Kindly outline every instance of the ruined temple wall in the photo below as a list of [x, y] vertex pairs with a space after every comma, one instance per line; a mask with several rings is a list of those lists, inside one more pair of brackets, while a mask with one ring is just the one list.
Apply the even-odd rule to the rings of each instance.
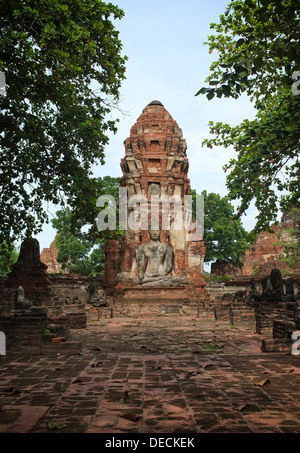
[[225, 295], [230, 294], [234, 294], [239, 291], [249, 292], [250, 282], [249, 278], [244, 280], [232, 280], [224, 282], [209, 282], [206, 287], [212, 301], [215, 300], [217, 301], [222, 299]]
[[47, 267], [47, 272], [50, 273], [54, 273], [56, 274], [62, 271], [61, 265], [62, 264], [57, 261], [58, 251], [58, 250], [55, 244], [55, 240], [51, 243], [49, 248], [44, 248], [41, 253], [40, 255], [40, 259], [42, 263], [44, 263]]
[[90, 279], [85, 276], [72, 274], [58, 274], [49, 276], [50, 287], [51, 291], [51, 297], [48, 302], [48, 306], [63, 305], [84, 305], [89, 302], [95, 293], [101, 286], [101, 280], [97, 279]]
[[300, 231], [298, 215], [292, 210], [282, 215], [281, 221], [277, 224], [270, 225], [271, 232], [264, 231], [259, 234], [254, 244], [247, 250], [243, 259], [243, 264], [242, 268], [236, 267], [230, 263], [222, 261], [217, 261], [211, 265], [211, 274], [215, 276], [224, 276], [246, 278], [252, 276], [259, 279], [264, 276], [269, 275], [272, 269], [276, 267], [286, 276], [291, 275], [295, 276], [300, 275], [300, 258], [296, 259], [294, 263], [289, 264], [287, 263], [289, 244], [296, 240], [291, 234], [291, 231]]
[[272, 228], [275, 233], [261, 232], [259, 235], [253, 246], [248, 249], [243, 260], [242, 275], [257, 275], [257, 276], [269, 274], [272, 269], [275, 265], [283, 272], [286, 268], [286, 264], [280, 260], [280, 255], [284, 255], [284, 249], [279, 244], [279, 236], [281, 232], [281, 229], [279, 225], [274, 225]]
[[[102, 286], [102, 282], [101, 278], [96, 278], [92, 279], [79, 275], [70, 275], [58, 274], [49, 276], [49, 283], [47, 289], [48, 293], [36, 304], [35, 299], [30, 297], [24, 290], [25, 298], [31, 303], [32, 307], [40, 306], [47, 309], [56, 308], [64, 308], [70, 311], [71, 307], [83, 307], [87, 304], [94, 298], [100, 298], [103, 302], [105, 299], [105, 292]], [[7, 287], [6, 283], [8, 276], [3, 276], [0, 281], [0, 313], [8, 313], [16, 309], [17, 309], [17, 293], [18, 287], [14, 285]], [[35, 279], [33, 275], [31, 279]]]
[[299, 229], [299, 221], [293, 209], [291, 212], [284, 213], [280, 222], [271, 226], [271, 232], [263, 232], [259, 234], [253, 246], [249, 248], [246, 253], [243, 262], [242, 275], [253, 275], [259, 277], [263, 275], [268, 275], [274, 267], [278, 268], [282, 273], [284, 275], [300, 275], [300, 260], [289, 266], [285, 259], [289, 256], [285, 246], [296, 239], [291, 236], [290, 231]]

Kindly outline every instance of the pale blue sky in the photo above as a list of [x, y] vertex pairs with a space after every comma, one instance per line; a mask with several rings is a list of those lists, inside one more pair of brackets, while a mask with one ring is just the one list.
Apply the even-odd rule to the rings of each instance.
[[[226, 195], [225, 174], [222, 167], [235, 153], [231, 150], [202, 148], [201, 141], [209, 136], [208, 124], [209, 120], [226, 122], [232, 125], [238, 124], [245, 118], [253, 119], [255, 112], [248, 99], [244, 97], [238, 100], [220, 99], [207, 100], [205, 96], [193, 96], [204, 84], [205, 79], [209, 74], [209, 67], [216, 57], [215, 51], [210, 54], [208, 46], [203, 44], [211, 32], [209, 23], [218, 21], [219, 14], [223, 13], [230, 0], [154, 0], [150, 2], [145, 0], [111, 0], [125, 11], [125, 17], [120, 21], [116, 21], [116, 27], [120, 32], [120, 38], [123, 44], [123, 54], [128, 56], [126, 79], [123, 83], [120, 94], [120, 108], [129, 114], [123, 117], [118, 111], [114, 111], [112, 116], [120, 118], [117, 134], [112, 136], [106, 151], [106, 165], [95, 168], [95, 176], [121, 176], [120, 161], [124, 154], [124, 140], [129, 136], [131, 127], [136, 121], [145, 106], [154, 99], [160, 100], [181, 128], [188, 147], [187, 152], [190, 164], [189, 176], [192, 188], [200, 192], [204, 190]], [[44, 233], [37, 235], [41, 248], [48, 247], [56, 234], [49, 226], [45, 226]], [[244, 221], [245, 228], [250, 230], [254, 224], [254, 210], [250, 210]]]

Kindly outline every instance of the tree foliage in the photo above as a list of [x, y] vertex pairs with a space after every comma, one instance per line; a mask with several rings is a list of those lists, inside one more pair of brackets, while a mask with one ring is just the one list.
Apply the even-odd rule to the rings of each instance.
[[52, 224], [57, 232], [55, 240], [55, 244], [58, 249], [57, 261], [60, 262], [64, 271], [74, 274], [80, 274], [90, 276], [103, 273], [105, 256], [103, 250], [103, 246], [108, 238], [118, 238], [123, 233], [119, 230], [111, 231], [106, 230], [98, 232], [95, 220], [100, 209], [96, 205], [97, 198], [101, 195], [112, 195], [117, 202], [119, 195], [119, 178], [106, 176], [102, 178], [95, 178], [91, 179], [89, 187], [82, 191], [82, 199], [80, 204], [75, 209], [68, 206], [63, 209], [56, 212], [56, 216], [52, 220]]
[[1, 183], [0, 210], [1, 240], [9, 241], [38, 233], [48, 217], [45, 203], [66, 204], [75, 208], [82, 201], [82, 190], [89, 186], [93, 164], [104, 163], [104, 151], [110, 132], [116, 132], [116, 121], [110, 116], [112, 109], [117, 106], [121, 83], [125, 76], [125, 57], [121, 56], [122, 45], [113, 21], [123, 18], [124, 12], [113, 4], [95, 0], [15, 0], [1, 3], [0, 69], [6, 76], [5, 94], [0, 97], [0, 179]]
[[7, 274], [12, 270], [12, 266], [16, 263], [18, 259], [19, 253], [18, 249], [16, 248], [14, 244], [7, 244], [4, 240], [0, 245], [0, 274]]
[[88, 239], [85, 235], [81, 233], [81, 228], [79, 228], [79, 223], [75, 230], [71, 228], [72, 222], [72, 212], [68, 206], [66, 209], [57, 211], [56, 216], [51, 222], [58, 233], [55, 239], [55, 245], [58, 249], [57, 261], [61, 264], [63, 271], [73, 274], [78, 274], [90, 276], [102, 273], [104, 264], [104, 254], [102, 249], [103, 241], [104, 240], [98, 239], [93, 242]]
[[300, 208], [293, 208], [288, 212], [289, 223], [288, 228], [284, 226], [283, 233], [278, 243], [279, 246], [283, 247], [284, 253], [281, 254], [280, 259], [281, 261], [286, 263], [291, 270], [300, 268]]
[[237, 154], [223, 169], [227, 174], [227, 184], [230, 199], [240, 200], [238, 214], [243, 215], [253, 201], [258, 211], [257, 221], [254, 232], [258, 232], [269, 227], [270, 223], [276, 220], [278, 209], [288, 209], [292, 206], [299, 206], [300, 182], [299, 148], [300, 132], [300, 111], [299, 107], [300, 63], [299, 43], [300, 37], [300, 12], [298, 0], [284, 0], [280, 2], [273, 0], [237, 0], [229, 3], [225, 13], [220, 16], [219, 23], [211, 24], [211, 28], [215, 30], [215, 34], [208, 37], [209, 53], [217, 52], [218, 58], [211, 66], [207, 80], [208, 86], [201, 88], [196, 95], [205, 94], [209, 100], [214, 98], [229, 97], [238, 98], [243, 92], [248, 95], [258, 111], [253, 121], [245, 119], [240, 125], [233, 126], [219, 122], [210, 122], [210, 131], [215, 138], [204, 140], [203, 144], [211, 148], [215, 145], [234, 148]]
[[[222, 197], [218, 194], [212, 193], [207, 194], [204, 190], [202, 194], [204, 197], [204, 233], [203, 237], [205, 242], [206, 250], [205, 262], [213, 262], [217, 260], [229, 262], [236, 266], [242, 267], [242, 259], [249, 246], [249, 242], [247, 237], [248, 233], [243, 227], [239, 218], [235, 218], [235, 213], [234, 208], [230, 203], [227, 196]], [[196, 194], [194, 190], [190, 192], [194, 198]]]

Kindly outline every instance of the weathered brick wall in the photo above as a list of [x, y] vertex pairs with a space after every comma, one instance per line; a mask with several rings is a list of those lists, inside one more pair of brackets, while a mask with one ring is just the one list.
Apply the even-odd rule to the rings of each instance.
[[294, 263], [288, 264], [286, 259], [288, 255], [286, 245], [295, 240], [289, 231], [300, 231], [298, 214], [293, 210], [288, 213], [283, 213], [281, 221], [277, 224], [271, 225], [271, 232], [264, 231], [259, 234], [254, 244], [247, 250], [243, 259], [243, 266], [241, 269], [232, 265], [224, 261], [217, 261], [211, 265], [211, 274], [217, 276], [227, 275], [231, 277], [246, 276], [254, 276], [257, 278], [268, 275], [275, 266], [285, 275], [300, 275], [300, 256]]
[[31, 315], [21, 314], [19, 315], [13, 314], [10, 316], [0, 316], [0, 331], [4, 332], [6, 339], [6, 355], [15, 354], [38, 355], [41, 353], [42, 345], [42, 338], [44, 330], [47, 328], [48, 322], [47, 315], [45, 314]]
[[293, 322], [295, 314], [295, 302], [279, 302], [265, 301], [261, 301], [254, 304], [255, 309], [256, 323], [256, 332], [261, 335], [265, 335], [273, 338], [273, 326], [275, 321], [279, 321], [285, 323]]
[[208, 282], [206, 288], [210, 296], [210, 299], [220, 301], [224, 295], [229, 294], [234, 294], [239, 291], [248, 291], [250, 286], [250, 281], [247, 277], [246, 279], [233, 279], [229, 281], [219, 282]]
[[51, 243], [49, 248], [44, 248], [41, 253], [40, 258], [41, 262], [45, 264], [47, 267], [47, 272], [50, 273], [57, 273], [61, 272], [61, 263], [57, 262], [58, 250], [55, 244], [55, 240]]
[[49, 275], [48, 280], [49, 278], [51, 293], [51, 298], [47, 301], [47, 305], [53, 306], [54, 305], [84, 305], [89, 302], [95, 293], [101, 286], [101, 279], [90, 279], [85, 276], [72, 274], [59, 274], [55, 275]]
[[[20, 257], [11, 274], [0, 279], [0, 331], [4, 332], [6, 339], [6, 348], [7, 354], [25, 354], [36, 355], [46, 352], [58, 353], [60, 351], [64, 353], [72, 354], [79, 351], [81, 345], [67, 341], [70, 328], [86, 328], [87, 317], [83, 308], [92, 296], [96, 294], [98, 289], [101, 284], [99, 279], [89, 280], [81, 276], [66, 276], [58, 275], [54, 277], [46, 275], [45, 266], [40, 262], [36, 243], [27, 242], [23, 249]], [[32, 305], [20, 308], [16, 301], [17, 290], [18, 286], [24, 286], [26, 298]], [[92, 290], [86, 288], [93, 283]], [[36, 299], [37, 290], [40, 297]]]
[[273, 233], [263, 232], [259, 234], [253, 246], [249, 248], [246, 253], [243, 262], [242, 275], [256, 275], [257, 277], [270, 274], [271, 270], [276, 267], [281, 271], [283, 275], [288, 275], [292, 274], [296, 275], [300, 275], [300, 260], [289, 266], [283, 258], [286, 256], [287, 252], [284, 245], [291, 241], [293, 239], [289, 232], [290, 229], [299, 229], [299, 223], [297, 217], [294, 213], [284, 213], [280, 223], [270, 226]]
[[274, 320], [273, 325], [273, 338], [280, 339], [291, 339], [293, 332], [298, 331], [296, 322], [286, 321], [286, 322], [278, 320]]
[[230, 307], [229, 314], [229, 320], [231, 325], [234, 326], [245, 325], [253, 327], [253, 331], [255, 331], [256, 321], [255, 311], [253, 307], [247, 306], [243, 306], [245, 307]]
[[6, 284], [7, 280], [7, 276], [1, 276], [0, 279], [0, 315], [9, 313], [13, 308], [14, 310], [16, 295], [15, 290], [10, 289], [12, 288], [7, 288]]
[[224, 262], [226, 261], [217, 260], [217, 261], [211, 264], [211, 275], [218, 276], [222, 276], [226, 275], [231, 276], [238, 276], [242, 274], [242, 269], [236, 266], [235, 267], [232, 263]]
[[6, 355], [20, 355], [24, 354], [29, 355], [38, 355], [50, 352], [54, 354], [62, 353], [69, 354], [77, 353], [81, 350], [82, 346], [79, 342], [72, 342], [68, 341], [68, 337], [70, 328], [82, 328], [86, 327], [86, 314], [81, 312], [80, 317], [74, 315], [70, 316], [57, 309], [49, 311], [45, 309], [35, 309], [23, 311], [14, 311], [5, 316], [0, 316], [0, 330], [5, 334], [6, 342]]
[[[103, 283], [108, 296], [112, 295], [114, 291], [115, 286], [117, 282], [117, 277], [121, 270], [122, 255], [123, 249], [122, 245], [124, 241], [123, 239], [119, 241], [113, 240], [108, 240], [107, 244], [104, 247], [104, 251], [106, 259], [105, 259]], [[126, 257], [128, 253], [128, 249], [126, 255]]]

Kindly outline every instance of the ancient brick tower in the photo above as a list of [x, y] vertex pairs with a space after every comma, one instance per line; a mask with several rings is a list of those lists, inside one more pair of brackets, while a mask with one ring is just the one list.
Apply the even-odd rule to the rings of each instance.
[[[200, 301], [207, 297], [203, 275], [203, 268], [205, 252], [205, 245], [202, 237], [197, 240], [186, 240], [186, 232], [184, 228], [178, 229], [175, 225], [175, 204], [171, 204], [169, 210], [162, 213], [161, 204], [157, 220], [161, 229], [160, 234], [161, 250], [170, 250], [172, 255], [171, 271], [162, 279], [156, 277], [138, 284], [139, 266], [138, 250], [143, 249], [139, 246], [149, 243], [149, 231], [144, 228], [138, 228], [134, 230], [127, 228], [123, 242], [118, 244], [112, 240], [106, 251], [106, 265], [104, 279], [109, 293], [128, 299], [146, 301], [154, 297], [183, 301]], [[184, 196], [190, 194], [190, 183], [188, 177], [189, 162], [186, 153], [187, 146], [181, 130], [176, 122], [160, 101], [152, 101], [143, 111], [131, 129], [129, 138], [125, 141], [125, 157], [121, 159], [121, 167], [123, 175], [120, 181], [120, 187], [126, 190], [128, 199], [142, 198], [147, 200], [148, 206], [147, 214], [150, 225], [151, 219], [150, 199], [154, 197], [178, 199], [184, 209]], [[133, 208], [129, 206], [126, 214], [128, 220], [132, 214]], [[164, 223], [163, 217], [168, 212], [170, 223]]]

